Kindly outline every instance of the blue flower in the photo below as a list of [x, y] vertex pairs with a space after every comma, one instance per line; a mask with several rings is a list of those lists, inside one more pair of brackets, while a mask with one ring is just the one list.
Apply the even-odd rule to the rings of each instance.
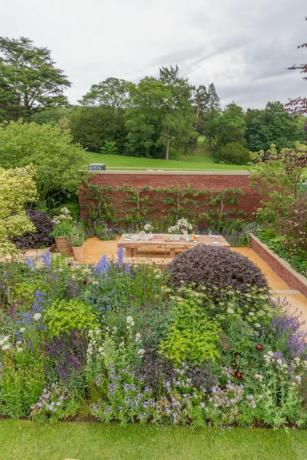
[[50, 251], [47, 251], [42, 254], [42, 259], [43, 263], [46, 268], [50, 269], [51, 265], [51, 260], [52, 260]]
[[27, 266], [28, 266], [30, 270], [33, 270], [34, 268], [34, 263], [31, 257], [27, 256], [25, 258], [25, 262]]
[[109, 263], [108, 259], [105, 255], [101, 257], [98, 262], [94, 267], [94, 272], [96, 275], [103, 274], [107, 274], [109, 270]]
[[122, 268], [124, 259], [124, 251], [122, 247], [119, 247], [117, 253], [117, 264], [119, 268]]

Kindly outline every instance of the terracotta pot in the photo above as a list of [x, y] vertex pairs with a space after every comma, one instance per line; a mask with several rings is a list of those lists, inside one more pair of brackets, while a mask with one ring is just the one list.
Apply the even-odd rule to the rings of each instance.
[[77, 262], [82, 262], [83, 260], [83, 248], [82, 246], [78, 247], [74, 247], [73, 245], [72, 249], [74, 258]]
[[58, 237], [60, 238], [56, 238], [56, 245], [57, 251], [66, 256], [72, 256], [72, 249], [71, 244], [69, 239], [65, 237]]

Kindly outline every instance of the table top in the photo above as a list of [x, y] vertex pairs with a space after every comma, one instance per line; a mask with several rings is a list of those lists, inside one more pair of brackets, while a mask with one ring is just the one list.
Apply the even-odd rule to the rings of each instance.
[[163, 245], [173, 247], [190, 247], [194, 246], [198, 244], [204, 244], [219, 247], [224, 246], [228, 247], [229, 245], [225, 239], [222, 235], [190, 235], [191, 241], [185, 241], [184, 235], [180, 235], [180, 239], [178, 239], [178, 235], [170, 234], [123, 234], [118, 243], [118, 247], [134, 247], [156, 245]]

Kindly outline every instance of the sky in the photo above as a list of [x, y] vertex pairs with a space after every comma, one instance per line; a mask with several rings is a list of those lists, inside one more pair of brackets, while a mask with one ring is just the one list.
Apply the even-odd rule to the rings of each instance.
[[70, 102], [75, 103], [92, 85], [109, 77], [117, 77], [136, 82], [146, 75], [158, 76], [159, 66], [178, 64], [182, 75], [189, 78], [193, 85], [214, 83], [223, 105], [233, 101], [244, 107], [264, 107], [267, 101], [278, 100], [285, 102], [290, 98], [307, 95], [307, 84], [299, 73], [288, 71], [288, 67], [295, 63], [307, 62], [307, 49], [296, 49], [299, 44], [307, 40], [307, 22], [303, 20], [307, 13], [307, 0], [4, 0], [0, 0], [0, 35], [12, 38], [24, 36], [32, 39], [37, 46], [44, 46], [52, 50], [52, 56], [58, 67], [62, 68], [73, 84], [66, 92]]

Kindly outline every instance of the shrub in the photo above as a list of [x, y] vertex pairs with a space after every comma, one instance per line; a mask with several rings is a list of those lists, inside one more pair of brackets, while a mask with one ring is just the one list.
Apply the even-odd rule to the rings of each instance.
[[229, 287], [243, 291], [249, 290], [251, 286], [256, 286], [260, 288], [267, 288], [267, 283], [262, 273], [253, 263], [243, 256], [223, 247], [219, 248], [203, 245], [199, 245], [194, 248], [180, 254], [169, 264], [169, 270], [172, 282], [175, 286], [179, 286], [183, 282], [187, 284], [203, 285], [209, 288], [225, 288]]
[[227, 144], [222, 146], [218, 150], [216, 155], [218, 159], [226, 163], [241, 164], [247, 164], [250, 158], [249, 150], [241, 144], [237, 142], [231, 142]]
[[59, 337], [63, 334], [69, 334], [73, 331], [84, 331], [93, 328], [96, 324], [96, 318], [91, 306], [77, 299], [72, 299], [68, 300], [54, 301], [46, 313], [45, 318], [49, 335], [52, 337]]
[[53, 245], [54, 239], [50, 235], [53, 228], [53, 224], [51, 219], [46, 213], [35, 210], [27, 210], [27, 215], [30, 220], [35, 228], [35, 232], [30, 232], [22, 236], [15, 238], [14, 241], [18, 249], [24, 249], [46, 247]]
[[[33, 170], [29, 167], [4, 170], [0, 166], [0, 253], [4, 254], [8, 252], [16, 250], [15, 246], [11, 242], [14, 237], [20, 236], [25, 233], [33, 230], [33, 226], [26, 214], [24, 209], [26, 202], [35, 201], [36, 197], [36, 190], [33, 178], [34, 174]], [[0, 155], [1, 157], [1, 148]]]
[[69, 196], [75, 193], [80, 182], [80, 170], [84, 167], [85, 161], [84, 153], [81, 147], [73, 143], [71, 135], [55, 126], [46, 124], [42, 125], [35, 123], [10, 122], [9, 124], [0, 126], [0, 166], [6, 168], [14, 168], [32, 164], [36, 172], [35, 180], [41, 202], [47, 202], [48, 206], [58, 202], [60, 195]]
[[207, 361], [215, 361], [219, 356], [219, 334], [220, 330], [217, 324], [206, 316], [205, 311], [202, 307], [202, 298], [192, 291], [186, 290], [186, 297], [176, 297], [172, 312], [172, 317], [167, 337], [161, 342], [160, 347], [161, 354], [170, 360], [173, 364], [178, 365], [182, 364], [186, 362], [196, 365], [200, 365]]

